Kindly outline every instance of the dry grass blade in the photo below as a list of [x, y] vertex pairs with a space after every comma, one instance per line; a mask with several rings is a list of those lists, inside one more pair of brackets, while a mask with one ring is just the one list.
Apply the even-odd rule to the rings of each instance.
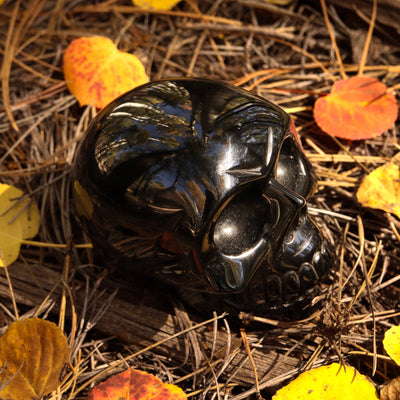
[[106, 2], [93, 6], [78, 6], [73, 8], [72, 12], [75, 13], [89, 12], [95, 13], [99, 13], [116, 12], [134, 14], [153, 14], [193, 19], [197, 20], [198, 19], [206, 21], [213, 23], [223, 23], [229, 25], [241, 25], [241, 22], [233, 19], [218, 17], [195, 13], [175, 11], [167, 11], [152, 9], [145, 9], [132, 6], [128, 6], [111, 4], [107, 4]]
[[15, 43], [14, 28], [20, 5], [20, 0], [17, 0], [15, 4], [13, 12], [10, 21], [4, 53], [5, 53], [2, 63], [0, 72], [1, 78], [2, 92], [4, 104], [5, 109], [10, 120], [13, 128], [18, 132], [18, 128], [16, 124], [13, 116], [10, 109], [9, 84], [9, 80], [12, 61], [13, 53], [13, 46], [15, 49]]
[[343, 79], [347, 78], [343, 64], [339, 49], [336, 41], [334, 31], [333, 33], [332, 27], [330, 23], [325, 0], [320, 0], [321, 2], [321, 6], [323, 13], [326, 25], [329, 32], [330, 37], [336, 56], [336, 58], [338, 62], [341, 74]]
[[360, 65], [358, 73], [359, 76], [363, 75], [365, 65], [371, 41], [374, 27], [376, 19], [378, 6], [378, 2], [377, 0], [373, 0], [373, 5], [371, 19], [366, 39], [361, 59], [360, 61]]
[[242, 341], [248, 355], [250, 361], [253, 367], [254, 372], [255, 386], [255, 390], [256, 398], [258, 399], [262, 399], [262, 397], [260, 391], [258, 375], [256, 366], [254, 360], [252, 356], [250, 347], [248, 341], [245, 329], [241, 326], [240, 331]]
[[18, 308], [14, 293], [13, 286], [11, 281], [10, 276], [8, 272], [8, 268], [6, 263], [3, 258], [2, 253], [0, 248], [0, 258], [2, 258], [3, 259], [2, 264], [4, 265], [3, 269], [4, 269], [8, 284], [10, 292], [10, 296], [12, 301], [14, 312], [14, 316], [16, 320], [19, 319], [19, 315]]

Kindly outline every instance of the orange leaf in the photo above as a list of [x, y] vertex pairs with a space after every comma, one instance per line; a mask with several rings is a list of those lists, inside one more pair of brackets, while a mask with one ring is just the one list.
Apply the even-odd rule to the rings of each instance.
[[314, 118], [320, 128], [328, 134], [338, 137], [353, 140], [372, 138], [381, 134], [391, 127], [392, 127], [397, 117], [398, 111], [396, 100], [393, 94], [387, 92], [387, 87], [375, 78], [361, 76], [357, 76], [348, 79], [335, 82], [329, 95], [317, 99], [314, 108]]
[[400, 170], [399, 165], [392, 161], [374, 170], [364, 178], [357, 192], [357, 199], [364, 207], [377, 208], [394, 214], [400, 218]]
[[170, 400], [186, 400], [188, 396], [178, 387], [171, 384], [165, 384], [159, 379], [153, 375], [142, 371], [129, 369], [112, 377], [95, 387], [90, 393], [86, 400]]
[[93, 103], [98, 109], [103, 107], [120, 95], [136, 87], [149, 81], [142, 63], [137, 57], [131, 54], [119, 51], [111, 40], [107, 38], [99, 36], [92, 37], [84, 37], [74, 40], [67, 48], [64, 55], [63, 66], [64, 73], [67, 85], [72, 94], [77, 98], [81, 106]]
[[381, 389], [380, 394], [380, 400], [399, 400], [400, 398], [400, 377], [398, 377], [386, 383], [384, 387]]
[[56, 389], [60, 384], [60, 375], [69, 358], [70, 352], [66, 338], [61, 331], [54, 323], [37, 318], [19, 320], [11, 324], [6, 332], [0, 339], [0, 365], [4, 367], [0, 374], [0, 379], [8, 383], [0, 392], [0, 399], [5, 400], [37, 400]]

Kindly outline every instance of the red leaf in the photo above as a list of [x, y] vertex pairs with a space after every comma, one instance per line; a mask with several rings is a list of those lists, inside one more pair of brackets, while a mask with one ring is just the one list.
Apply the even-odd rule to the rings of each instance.
[[328, 134], [338, 137], [353, 140], [372, 138], [381, 134], [394, 125], [398, 112], [398, 108], [396, 100], [393, 94], [387, 92], [387, 87], [376, 79], [369, 77], [361, 77], [357, 76], [348, 79], [335, 82], [329, 95], [319, 98], [316, 102], [314, 108], [314, 117], [319, 127]]

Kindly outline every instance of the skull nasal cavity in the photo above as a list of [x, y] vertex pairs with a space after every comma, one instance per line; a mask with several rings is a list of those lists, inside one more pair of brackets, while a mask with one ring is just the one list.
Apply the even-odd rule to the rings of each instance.
[[250, 191], [238, 195], [225, 207], [214, 226], [213, 239], [215, 245], [220, 252], [226, 255], [238, 255], [252, 248], [258, 242], [262, 235], [264, 224], [269, 220], [268, 216], [269, 212], [269, 205], [265, 199], [261, 194], [255, 191]]

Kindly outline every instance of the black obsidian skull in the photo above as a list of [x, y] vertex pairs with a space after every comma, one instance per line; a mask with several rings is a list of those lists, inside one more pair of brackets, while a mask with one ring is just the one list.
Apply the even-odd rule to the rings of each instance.
[[294, 127], [288, 115], [277, 106], [262, 98], [230, 85], [214, 81], [195, 79], [174, 79], [149, 83], [124, 94], [101, 111], [91, 124], [78, 150], [74, 170], [77, 205], [86, 229], [95, 246], [107, 253], [122, 257], [134, 273], [156, 276], [181, 288], [203, 292], [203, 298], [212, 305], [215, 299], [231, 307], [263, 314], [292, 307], [315, 294], [319, 283], [332, 265], [331, 254], [319, 230], [307, 213], [306, 201], [314, 192], [315, 180], [312, 168], [304, 154]]

